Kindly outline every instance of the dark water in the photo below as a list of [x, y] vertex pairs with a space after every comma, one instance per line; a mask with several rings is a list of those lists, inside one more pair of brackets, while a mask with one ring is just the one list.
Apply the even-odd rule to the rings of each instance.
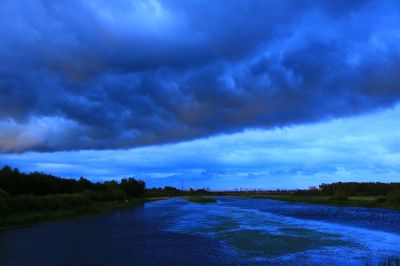
[[394, 255], [400, 256], [400, 212], [379, 209], [349, 208], [287, 203], [263, 199], [218, 198], [218, 204], [194, 204], [181, 199], [173, 199], [148, 203], [141, 208], [119, 211], [103, 215], [48, 224], [27, 228], [4, 231], [0, 231], [0, 265], [199, 265], [375, 265], [383, 258]]

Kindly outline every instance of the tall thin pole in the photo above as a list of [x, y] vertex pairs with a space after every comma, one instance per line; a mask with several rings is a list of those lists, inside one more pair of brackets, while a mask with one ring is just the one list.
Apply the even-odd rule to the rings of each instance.
[[183, 178], [181, 181], [181, 191], [183, 191]]

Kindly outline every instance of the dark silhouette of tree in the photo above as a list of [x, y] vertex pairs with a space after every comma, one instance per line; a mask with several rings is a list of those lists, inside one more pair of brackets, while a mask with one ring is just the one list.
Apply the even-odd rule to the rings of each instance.
[[331, 196], [336, 194], [339, 192], [346, 196], [385, 196], [391, 191], [395, 190], [400, 189], [400, 183], [392, 183], [370, 182], [345, 182], [347, 183], [340, 182], [335, 183], [327, 184], [320, 184], [319, 189], [321, 195]]
[[128, 196], [135, 197], [139, 197], [143, 195], [145, 190], [145, 182], [141, 180], [137, 180], [133, 178], [130, 178], [126, 179], [122, 179], [121, 181], [120, 188], [127, 193]]
[[67, 194], [80, 193], [85, 191], [86, 195], [90, 195], [91, 199], [111, 200], [115, 199], [118, 200], [127, 196], [135, 197], [139, 197], [143, 195], [145, 188], [145, 183], [141, 180], [137, 180], [133, 178], [125, 179], [120, 183], [114, 180], [101, 183], [93, 183], [82, 176], [79, 180], [62, 178], [39, 172], [34, 172], [29, 174], [21, 173], [18, 169], [5, 166], [0, 171], [0, 188], [12, 196], [31, 194], [35, 196], [42, 196], [56, 194]]
[[88, 205], [94, 202], [111, 201], [121, 201], [125, 202], [129, 197], [140, 197], [144, 194], [145, 188], [145, 182], [141, 180], [137, 180], [133, 178], [123, 179], [121, 184], [114, 180], [103, 182], [94, 183], [82, 177], [77, 180], [61, 178], [40, 172], [34, 172], [29, 174], [21, 173], [18, 169], [5, 166], [0, 171], [0, 214], [11, 212], [24, 212], [48, 210], [72, 209], [84, 205]]

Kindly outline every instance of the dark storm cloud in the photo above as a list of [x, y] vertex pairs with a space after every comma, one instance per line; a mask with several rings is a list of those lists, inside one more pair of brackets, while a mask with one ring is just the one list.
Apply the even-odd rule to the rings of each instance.
[[256, 127], [267, 128], [304, 123], [357, 114], [393, 105], [400, 97], [400, 7], [397, 1], [174, 1], [44, 1], [1, 1], [0, 11], [0, 152], [10, 152], [121, 148], [181, 141]]

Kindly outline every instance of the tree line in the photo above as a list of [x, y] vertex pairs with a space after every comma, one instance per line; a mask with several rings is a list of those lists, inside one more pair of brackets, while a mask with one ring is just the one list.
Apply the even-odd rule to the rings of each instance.
[[325, 184], [321, 184], [319, 187], [319, 193], [322, 195], [331, 196], [329, 195], [342, 194], [348, 196], [385, 196], [394, 191], [400, 190], [400, 183], [393, 183], [371, 182], [335, 182], [337, 183]]
[[142, 196], [145, 190], [145, 182], [141, 180], [137, 180], [133, 178], [122, 179], [120, 183], [114, 180], [110, 181], [94, 183], [82, 177], [77, 180], [62, 178], [40, 172], [27, 173], [22, 173], [16, 168], [5, 166], [0, 171], [0, 189], [4, 190], [11, 196], [15, 196], [23, 194], [30, 194], [38, 196], [53, 194], [64, 194], [79, 193], [83, 191], [102, 191], [119, 190], [125, 192], [127, 196], [136, 197]]
[[131, 197], [143, 197], [145, 190], [145, 182], [134, 178], [125, 178], [118, 182], [114, 180], [110, 181], [94, 183], [82, 177], [77, 180], [62, 178], [40, 172], [26, 173], [22, 173], [16, 168], [5, 166], [0, 171], [0, 214], [10, 212], [43, 210], [66, 209], [102, 201], [125, 201]]

